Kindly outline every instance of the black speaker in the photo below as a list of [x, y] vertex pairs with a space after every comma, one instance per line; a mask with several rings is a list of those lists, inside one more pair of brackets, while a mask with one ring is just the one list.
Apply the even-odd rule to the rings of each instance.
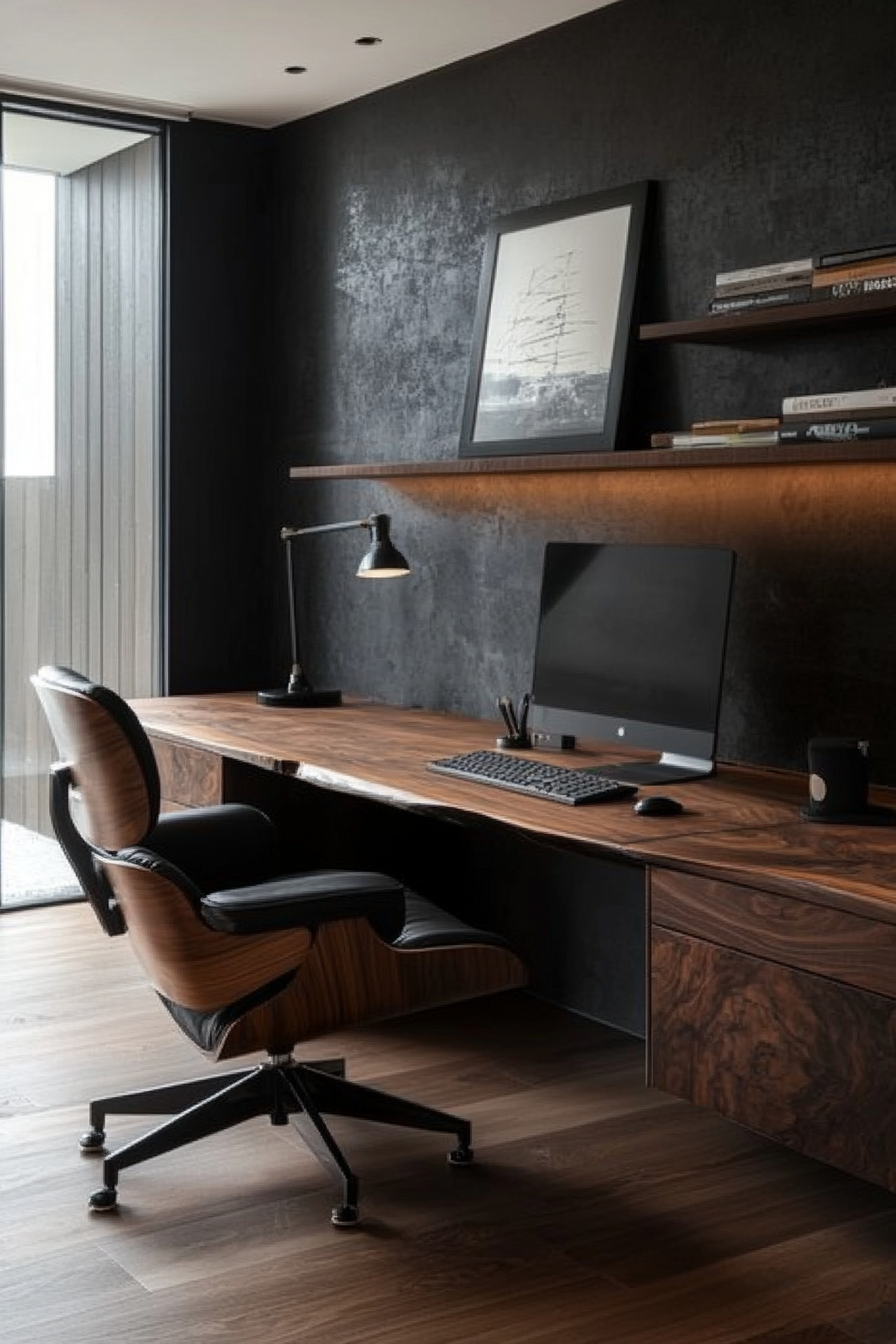
[[867, 740], [845, 737], [816, 737], [808, 742], [809, 803], [802, 811], [802, 816], [809, 821], [863, 824], [889, 824], [896, 819], [893, 809], [875, 807], [868, 803], [868, 766], [869, 744]]

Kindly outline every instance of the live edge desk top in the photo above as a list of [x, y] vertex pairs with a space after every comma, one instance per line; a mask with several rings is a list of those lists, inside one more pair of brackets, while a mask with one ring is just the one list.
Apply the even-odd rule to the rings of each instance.
[[[133, 700], [131, 705], [153, 741], [200, 749], [315, 784], [413, 810], [483, 818], [598, 857], [627, 860], [654, 870], [676, 870], [722, 881], [739, 883], [871, 918], [882, 924], [896, 924], [896, 827], [864, 827], [808, 823], [798, 813], [808, 794], [804, 775], [721, 766], [714, 778], [640, 790], [674, 794], [686, 811], [672, 817], [635, 816], [630, 801], [571, 807], [492, 787], [456, 780], [427, 770], [427, 761], [469, 750], [493, 747], [498, 723], [352, 699], [334, 709], [282, 710], [259, 706], [250, 692]], [[610, 756], [578, 749], [568, 755], [533, 753], [541, 759], [576, 766], [599, 764]], [[896, 793], [874, 790], [874, 801], [896, 806]]]

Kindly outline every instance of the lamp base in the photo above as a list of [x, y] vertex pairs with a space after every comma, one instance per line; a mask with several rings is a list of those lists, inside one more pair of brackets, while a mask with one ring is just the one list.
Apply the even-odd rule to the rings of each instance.
[[325, 689], [321, 690], [309, 688], [291, 691], [287, 687], [257, 691], [257, 702], [261, 705], [280, 708], [321, 708], [342, 705], [342, 694], [340, 690]]

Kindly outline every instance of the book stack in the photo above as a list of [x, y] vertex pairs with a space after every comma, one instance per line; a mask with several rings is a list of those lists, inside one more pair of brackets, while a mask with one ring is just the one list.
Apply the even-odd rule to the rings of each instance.
[[833, 251], [814, 258], [806, 258], [717, 273], [709, 311], [714, 314], [730, 314], [783, 304], [852, 297], [891, 291], [896, 295], [896, 241], [871, 244], [850, 250]]
[[790, 396], [783, 400], [778, 442], [782, 444], [822, 442], [847, 442], [867, 439], [896, 438], [896, 385], [859, 390]]
[[716, 273], [714, 293], [709, 305], [710, 312], [719, 314], [734, 313], [788, 303], [807, 302], [811, 296], [814, 268], [812, 257], [742, 269]]
[[896, 242], [822, 255], [817, 260], [811, 279], [811, 299], [816, 300], [851, 297], [896, 290]]
[[843, 443], [872, 439], [896, 439], [896, 386], [880, 386], [869, 389], [788, 396], [783, 400], [780, 417], [695, 421], [687, 430], [651, 434], [650, 448], [692, 449], [697, 448], [763, 448], [794, 444]]
[[710, 420], [692, 423], [689, 430], [656, 433], [650, 436], [650, 448], [673, 448], [768, 447], [777, 445], [780, 420], [776, 417], [762, 417], [762, 418]]

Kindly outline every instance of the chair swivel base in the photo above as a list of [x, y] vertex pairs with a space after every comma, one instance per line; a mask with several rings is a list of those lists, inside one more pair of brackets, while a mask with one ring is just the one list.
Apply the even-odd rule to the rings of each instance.
[[405, 1127], [457, 1135], [457, 1146], [447, 1155], [450, 1165], [468, 1165], [473, 1159], [469, 1121], [345, 1079], [343, 1060], [297, 1063], [291, 1056], [277, 1055], [250, 1069], [97, 1100], [90, 1105], [90, 1128], [81, 1136], [81, 1149], [89, 1154], [105, 1152], [105, 1122], [107, 1114], [166, 1115], [171, 1117], [137, 1140], [106, 1156], [103, 1167], [104, 1186], [89, 1198], [89, 1208], [97, 1213], [116, 1209], [119, 1171], [264, 1114], [276, 1125], [291, 1122], [317, 1160], [342, 1183], [342, 1201], [332, 1209], [331, 1220], [336, 1227], [356, 1226], [359, 1220], [359, 1183], [322, 1116], [338, 1115]]

